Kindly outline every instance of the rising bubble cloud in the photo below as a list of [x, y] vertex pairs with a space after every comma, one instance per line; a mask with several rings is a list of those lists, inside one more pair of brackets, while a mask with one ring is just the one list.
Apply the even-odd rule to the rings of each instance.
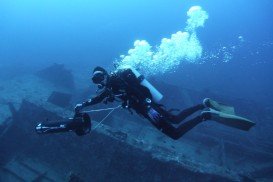
[[134, 43], [134, 48], [130, 49], [126, 55], [121, 55], [119, 60], [116, 63], [119, 68], [131, 66], [139, 70], [146, 75], [151, 75], [160, 74], [175, 70], [175, 68], [183, 62], [189, 62], [194, 63], [198, 61], [202, 54], [202, 47], [200, 43], [196, 34], [196, 29], [199, 27], [203, 27], [205, 22], [208, 18], [207, 12], [203, 10], [200, 6], [193, 6], [188, 10], [187, 14], [188, 18], [187, 21], [187, 25], [183, 31], [179, 31], [168, 38], [162, 38], [160, 45], [152, 46], [145, 40], [136, 40]]

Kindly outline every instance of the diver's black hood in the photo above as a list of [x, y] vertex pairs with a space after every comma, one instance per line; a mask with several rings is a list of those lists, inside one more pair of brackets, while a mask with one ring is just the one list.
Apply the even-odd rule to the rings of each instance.
[[92, 79], [93, 83], [103, 85], [107, 84], [102, 82], [108, 81], [107, 80], [108, 74], [106, 70], [104, 68], [97, 66], [93, 71]]

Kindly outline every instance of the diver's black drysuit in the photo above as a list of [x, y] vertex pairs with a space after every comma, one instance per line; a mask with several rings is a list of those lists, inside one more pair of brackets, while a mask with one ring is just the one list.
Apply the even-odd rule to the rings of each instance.
[[[205, 120], [210, 119], [210, 116], [206, 114], [202, 114], [192, 119], [185, 122], [181, 123], [185, 118], [197, 111], [204, 109], [206, 107], [202, 104], [200, 104], [182, 111], [178, 115], [174, 115], [163, 108], [163, 106], [153, 101], [152, 96], [148, 88], [140, 84], [141, 80], [136, 77], [133, 72], [129, 69], [125, 69], [114, 72], [108, 75], [106, 85], [104, 85], [99, 94], [91, 99], [83, 103], [82, 106], [85, 107], [97, 104], [101, 102], [112, 102], [115, 100], [119, 100], [123, 102], [122, 106], [130, 110], [131, 109], [135, 110], [138, 114], [143, 116], [149, 120], [154, 126], [165, 134], [173, 139], [177, 139], [179, 138], [198, 124]], [[173, 124], [179, 124], [178, 127], [174, 127]]]

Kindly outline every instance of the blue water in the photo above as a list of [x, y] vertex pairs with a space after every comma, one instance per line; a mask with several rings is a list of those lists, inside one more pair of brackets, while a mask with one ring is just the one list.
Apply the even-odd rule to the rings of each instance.
[[250, 107], [273, 108], [273, 23], [272, 0], [206, 0], [148, 0], [133, 0], [129, 1], [119, 0], [106, 1], [102, 0], [23, 0], [0, 0], [0, 77], [8, 79], [10, 74], [17, 76], [23, 74], [33, 73], [54, 63], [63, 63], [67, 68], [72, 70], [77, 82], [83, 82], [88, 79], [93, 67], [98, 65], [106, 67], [109, 71], [113, 69], [113, 63], [133, 47], [135, 40], [146, 40], [153, 46], [160, 45], [162, 38], [167, 38], [178, 31], [183, 31], [186, 26], [187, 17], [186, 12], [193, 6], [199, 5], [208, 13], [209, 17], [204, 26], [195, 30], [203, 50], [202, 56], [194, 63], [183, 62], [172, 70], [163, 74], [152, 75], [160, 80], [185, 88], [201, 91], [206, 90], [228, 97], [249, 100], [258, 104]]
[[[154, 1], [131, 1], [125, 2], [120, 0], [110, 1], [67, 1], [16, 1], [1, 0], [0, 5], [0, 53], [1, 65], [18, 65], [27, 67], [27, 69], [38, 68], [51, 63], [64, 63], [70, 68], [87, 75], [94, 65], [107, 65], [110, 70], [113, 62], [119, 55], [124, 54], [133, 46], [133, 42], [137, 39], [146, 39], [153, 45], [158, 45], [163, 37], [167, 37], [185, 27], [186, 13], [191, 6], [198, 5], [208, 12], [209, 16], [204, 28], [198, 29], [198, 36], [205, 52], [215, 52], [223, 46], [230, 47], [238, 44], [238, 36], [243, 36], [245, 43], [234, 51], [232, 60], [226, 64], [221, 63], [221, 58], [217, 60], [214, 66], [210, 64], [198, 65], [190, 65], [184, 69], [179, 69], [173, 77], [181, 74], [182, 78], [179, 82], [187, 87], [208, 87], [215, 90], [221, 86], [221, 91], [234, 94], [239, 97], [245, 97], [253, 99], [257, 97], [265, 102], [273, 102], [269, 95], [272, 91], [271, 83], [273, 78], [271, 73], [272, 59], [273, 22], [271, 21], [272, 13], [270, 9], [273, 3], [269, 0], [253, 1], [239, 0], [235, 2], [214, 0], [206, 1]], [[230, 78], [233, 82], [229, 83]], [[236, 87], [236, 93], [233, 92]]]

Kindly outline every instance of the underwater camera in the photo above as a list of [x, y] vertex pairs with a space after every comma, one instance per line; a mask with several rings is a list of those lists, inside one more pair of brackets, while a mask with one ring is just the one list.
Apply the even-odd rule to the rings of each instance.
[[87, 134], [90, 133], [92, 125], [91, 123], [91, 119], [87, 113], [78, 113], [72, 118], [65, 119], [61, 120], [53, 121], [49, 121], [38, 123], [35, 129], [38, 134], [60, 133], [65, 132], [71, 132], [71, 131], [75, 132], [78, 136], [82, 136]]

